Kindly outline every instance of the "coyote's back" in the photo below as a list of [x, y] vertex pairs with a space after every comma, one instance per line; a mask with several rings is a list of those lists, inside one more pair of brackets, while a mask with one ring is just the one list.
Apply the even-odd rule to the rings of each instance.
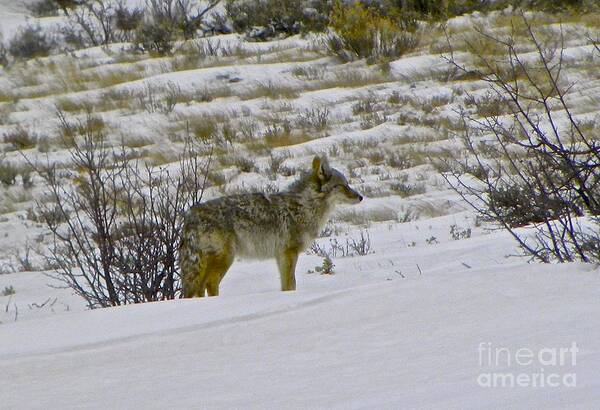
[[209, 296], [218, 295], [220, 282], [231, 265], [236, 254], [252, 258], [275, 258], [280, 272], [282, 290], [294, 290], [296, 286], [294, 273], [298, 255], [312, 242], [326, 221], [328, 215], [336, 203], [359, 203], [363, 198], [348, 185], [346, 178], [338, 171], [329, 167], [326, 159], [314, 157], [312, 171], [305, 173], [286, 191], [273, 194], [253, 193], [227, 196], [195, 205], [186, 213], [180, 252], [180, 260], [184, 297], [204, 296], [206, 291]]

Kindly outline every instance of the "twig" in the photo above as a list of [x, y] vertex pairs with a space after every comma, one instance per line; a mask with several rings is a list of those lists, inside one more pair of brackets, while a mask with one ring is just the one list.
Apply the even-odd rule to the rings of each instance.
[[9, 313], [8, 312], [10, 304], [11, 300], [12, 302], [12, 297], [14, 296], [10, 295], [7, 303], [5, 309], [5, 313]]
[[52, 299], [50, 298], [47, 299], [47, 300], [40, 305], [34, 302], [30, 305], [30, 309], [31, 307], [32, 306], [40, 309], [42, 308]]

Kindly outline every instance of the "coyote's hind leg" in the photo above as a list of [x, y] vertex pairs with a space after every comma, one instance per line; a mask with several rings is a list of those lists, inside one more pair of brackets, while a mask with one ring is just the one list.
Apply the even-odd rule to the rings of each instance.
[[276, 257], [281, 279], [281, 287], [282, 291], [290, 291], [296, 289], [295, 270], [298, 257], [298, 251], [294, 249], [289, 249], [282, 252]]
[[233, 262], [234, 258], [234, 254], [228, 250], [225, 250], [220, 253], [212, 253], [207, 255], [206, 284], [206, 289], [209, 296], [219, 296], [219, 284]]

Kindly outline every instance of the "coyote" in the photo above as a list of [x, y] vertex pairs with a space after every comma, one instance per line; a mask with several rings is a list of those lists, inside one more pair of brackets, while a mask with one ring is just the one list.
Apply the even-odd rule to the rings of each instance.
[[327, 220], [328, 215], [336, 203], [358, 203], [364, 198], [351, 188], [343, 174], [329, 166], [327, 159], [316, 156], [313, 160], [311, 171], [305, 172], [285, 191], [273, 194], [253, 193], [226, 196], [192, 206], [185, 216], [180, 251], [180, 263], [184, 297], [203, 297], [206, 291], [209, 297], [219, 295], [219, 284], [234, 260], [235, 255], [263, 259], [275, 257], [279, 269], [282, 291], [288, 291], [296, 289], [295, 269], [298, 256], [316, 237]]

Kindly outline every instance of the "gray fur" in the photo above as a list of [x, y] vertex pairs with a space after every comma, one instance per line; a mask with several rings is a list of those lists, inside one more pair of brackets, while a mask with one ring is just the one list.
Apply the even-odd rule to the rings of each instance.
[[211, 294], [218, 293], [218, 284], [236, 255], [252, 258], [276, 258], [282, 275], [282, 288], [295, 288], [294, 270], [297, 256], [311, 243], [321, 230], [336, 203], [358, 203], [363, 198], [349, 187], [347, 180], [340, 172], [329, 167], [327, 160], [316, 157], [313, 161], [313, 170], [305, 172], [285, 191], [273, 194], [253, 193], [227, 196], [194, 205], [185, 216], [180, 261], [185, 297], [203, 296], [205, 286]]

